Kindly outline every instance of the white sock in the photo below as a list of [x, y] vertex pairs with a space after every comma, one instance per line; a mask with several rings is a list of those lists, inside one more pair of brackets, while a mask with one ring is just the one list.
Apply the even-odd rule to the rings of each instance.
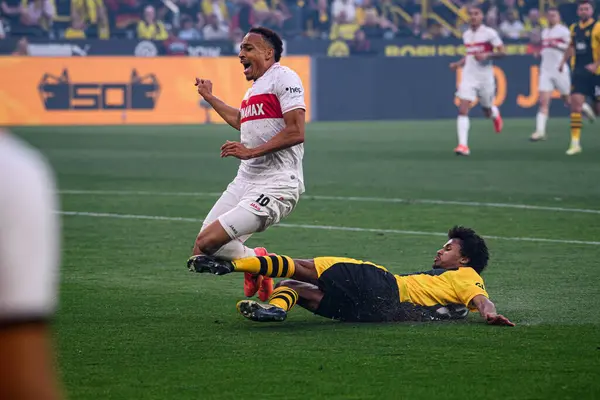
[[251, 257], [255, 257], [256, 255], [254, 250], [246, 246], [239, 241], [234, 239], [222, 247], [212, 255], [221, 259], [230, 260]]
[[547, 114], [543, 114], [541, 111], [537, 113], [536, 122], [536, 132], [540, 134], [545, 135], [546, 131], [546, 123], [548, 118]]
[[457, 128], [459, 145], [468, 146], [468, 134], [470, 125], [470, 121], [468, 116], [459, 115], [457, 119]]
[[493, 105], [492, 107], [491, 105], [491, 118], [494, 119], [498, 117], [499, 115], [499, 110], [497, 106]]
[[589, 119], [593, 119], [595, 118], [595, 114], [593, 109], [591, 107], [587, 102], [584, 102], [582, 106], [582, 113]]

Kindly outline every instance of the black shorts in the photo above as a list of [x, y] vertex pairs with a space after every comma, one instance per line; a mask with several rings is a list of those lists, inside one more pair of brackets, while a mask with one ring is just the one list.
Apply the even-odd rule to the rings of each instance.
[[585, 96], [593, 99], [596, 101], [600, 101], [600, 76], [594, 74], [586, 70], [581, 71], [576, 69], [572, 74], [571, 81], [571, 94], [581, 94]]
[[349, 322], [389, 322], [434, 320], [431, 309], [400, 301], [399, 289], [395, 276], [389, 272], [372, 264], [359, 262], [336, 262], [323, 271], [318, 280], [318, 287], [325, 294], [315, 314], [328, 318]]

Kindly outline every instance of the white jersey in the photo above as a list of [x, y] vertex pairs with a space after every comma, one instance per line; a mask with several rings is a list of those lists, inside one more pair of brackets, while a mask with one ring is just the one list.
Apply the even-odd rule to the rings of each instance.
[[60, 231], [58, 218], [55, 212], [56, 205], [54, 181], [49, 169], [37, 152], [0, 129], [0, 324], [50, 318], [56, 305]]
[[[556, 26], [544, 28], [541, 35], [542, 41], [541, 62], [540, 69], [546, 71], [554, 73], [558, 73], [558, 69], [564, 55], [564, 51], [568, 48], [571, 38], [570, 30], [565, 25], [557, 24]], [[568, 69], [567, 64], [564, 68]]]
[[[241, 120], [241, 143], [248, 148], [255, 148], [267, 142], [286, 127], [282, 115], [295, 109], [305, 109], [304, 92], [302, 83], [298, 75], [288, 67], [276, 63], [266, 71], [264, 75], [255, 81], [250, 89], [246, 92], [240, 108]], [[302, 143], [261, 157], [242, 161], [238, 171], [238, 177], [244, 180], [263, 185], [276, 183], [298, 185], [304, 192], [304, 183], [302, 162], [304, 153], [304, 147]]]
[[463, 76], [469, 79], [469, 77], [476, 78], [493, 78], [493, 64], [491, 60], [480, 62], [475, 59], [475, 54], [492, 53], [495, 47], [501, 46], [503, 43], [497, 32], [493, 29], [482, 24], [474, 31], [469, 27], [463, 34], [463, 40], [466, 52], [466, 56], [465, 65], [463, 71]]

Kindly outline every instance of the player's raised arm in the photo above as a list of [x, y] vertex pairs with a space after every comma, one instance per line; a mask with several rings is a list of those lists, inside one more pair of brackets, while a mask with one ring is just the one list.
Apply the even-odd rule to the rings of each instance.
[[212, 82], [209, 80], [196, 78], [196, 82], [195, 85], [199, 94], [204, 98], [223, 119], [226, 122], [236, 130], [240, 130], [240, 112], [238, 108], [231, 107], [212, 94]]
[[486, 296], [482, 295], [476, 295], [471, 301], [473, 305], [477, 308], [481, 316], [485, 319], [488, 324], [493, 325], [515, 326], [516, 325], [502, 315], [498, 314], [497, 313], [494, 303], [489, 300]]

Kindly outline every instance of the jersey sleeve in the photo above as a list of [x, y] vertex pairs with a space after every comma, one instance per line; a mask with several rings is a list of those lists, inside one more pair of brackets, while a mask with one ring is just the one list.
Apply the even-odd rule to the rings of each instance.
[[290, 69], [284, 69], [281, 73], [276, 85], [275, 92], [280, 103], [282, 112], [283, 114], [296, 109], [306, 109], [304, 97], [304, 90], [301, 79], [299, 77], [295, 72]]
[[600, 45], [600, 23], [596, 22], [592, 31], [591, 45], [594, 52], [594, 61], [597, 61], [597, 57], [598, 49]]
[[471, 310], [477, 309], [469, 304], [474, 297], [478, 295], [483, 295], [487, 298], [490, 298], [485, 288], [483, 280], [480, 276], [475, 273], [465, 276], [464, 274], [458, 275], [453, 278], [452, 285], [455, 291], [457, 298], [466, 306]]
[[[60, 230], [56, 209], [54, 181], [49, 169], [39, 156], [33, 151], [19, 151], [18, 146], [7, 151], [14, 151], [13, 155], [0, 162], [0, 169], [8, 166], [12, 174], [0, 174], [2, 189], [0, 196], [0, 327], [18, 323], [39, 321], [52, 317], [57, 301], [57, 277], [58, 273]], [[21, 142], [13, 141], [19, 146]]]
[[496, 30], [491, 30], [490, 41], [491, 45], [495, 48], [499, 47], [503, 45], [503, 42], [498, 33]]

